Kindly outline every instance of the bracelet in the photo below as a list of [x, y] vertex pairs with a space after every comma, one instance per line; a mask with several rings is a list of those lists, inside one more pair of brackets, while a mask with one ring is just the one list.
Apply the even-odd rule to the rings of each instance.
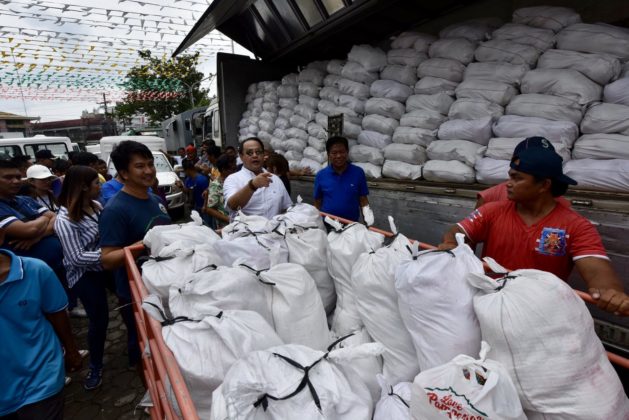
[[258, 188], [254, 186], [253, 181], [253, 179], [250, 179], [248, 183], [248, 187], [253, 191], [255, 192]]

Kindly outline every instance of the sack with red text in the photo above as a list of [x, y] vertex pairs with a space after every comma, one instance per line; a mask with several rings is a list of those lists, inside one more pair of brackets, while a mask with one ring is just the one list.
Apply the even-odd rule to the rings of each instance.
[[479, 360], [464, 354], [457, 356], [450, 362], [422, 372], [417, 375], [412, 385], [410, 410], [413, 420], [461, 419], [478, 420], [490, 419], [511, 420], [523, 420], [527, 418], [524, 413], [519, 399], [517, 390], [504, 366], [498, 362], [486, 358], [490, 348], [486, 342], [482, 342]]

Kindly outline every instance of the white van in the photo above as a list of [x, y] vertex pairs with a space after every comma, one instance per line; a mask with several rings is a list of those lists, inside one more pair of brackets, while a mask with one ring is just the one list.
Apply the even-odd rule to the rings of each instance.
[[27, 155], [34, 160], [36, 152], [40, 150], [50, 150], [54, 156], [59, 158], [68, 159], [68, 152], [73, 151], [71, 140], [67, 137], [49, 137], [42, 135], [37, 135], [33, 137], [0, 139], [0, 159], [9, 159], [17, 155]]
[[146, 144], [153, 154], [155, 167], [157, 172], [158, 186], [164, 190], [169, 210], [179, 213], [183, 210], [184, 200], [183, 190], [176, 185], [178, 178], [171, 165], [168, 159], [160, 150], [165, 150], [165, 142], [163, 138], [150, 136], [110, 136], [101, 138], [101, 158], [107, 162], [108, 171], [113, 177], [117, 172], [110, 158], [111, 151], [115, 145], [122, 141], [131, 140]]

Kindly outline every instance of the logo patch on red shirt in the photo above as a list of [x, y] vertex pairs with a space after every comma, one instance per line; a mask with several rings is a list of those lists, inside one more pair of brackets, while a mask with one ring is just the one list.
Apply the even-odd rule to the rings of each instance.
[[562, 256], [566, 255], [566, 232], [562, 229], [544, 227], [539, 240], [538, 252], [544, 255], [557, 256]]

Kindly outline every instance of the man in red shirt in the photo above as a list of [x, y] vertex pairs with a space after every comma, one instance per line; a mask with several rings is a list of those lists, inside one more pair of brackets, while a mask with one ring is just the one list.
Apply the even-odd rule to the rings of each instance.
[[629, 315], [629, 297], [624, 293], [623, 286], [610, 263], [597, 231], [589, 221], [566, 206], [558, 205], [556, 198], [564, 194], [569, 185], [576, 185], [576, 181], [562, 174], [562, 159], [552, 148], [542, 146], [516, 150], [512, 159], [507, 186], [508, 201], [499, 201], [486, 204], [475, 210], [466, 218], [450, 229], [445, 235], [439, 249], [450, 249], [456, 246], [455, 233], [463, 232], [471, 243], [484, 243], [483, 256], [490, 256], [502, 265], [512, 270], [530, 268], [551, 272], [566, 281], [574, 265], [588, 285], [588, 290], [600, 308], [611, 312]]

